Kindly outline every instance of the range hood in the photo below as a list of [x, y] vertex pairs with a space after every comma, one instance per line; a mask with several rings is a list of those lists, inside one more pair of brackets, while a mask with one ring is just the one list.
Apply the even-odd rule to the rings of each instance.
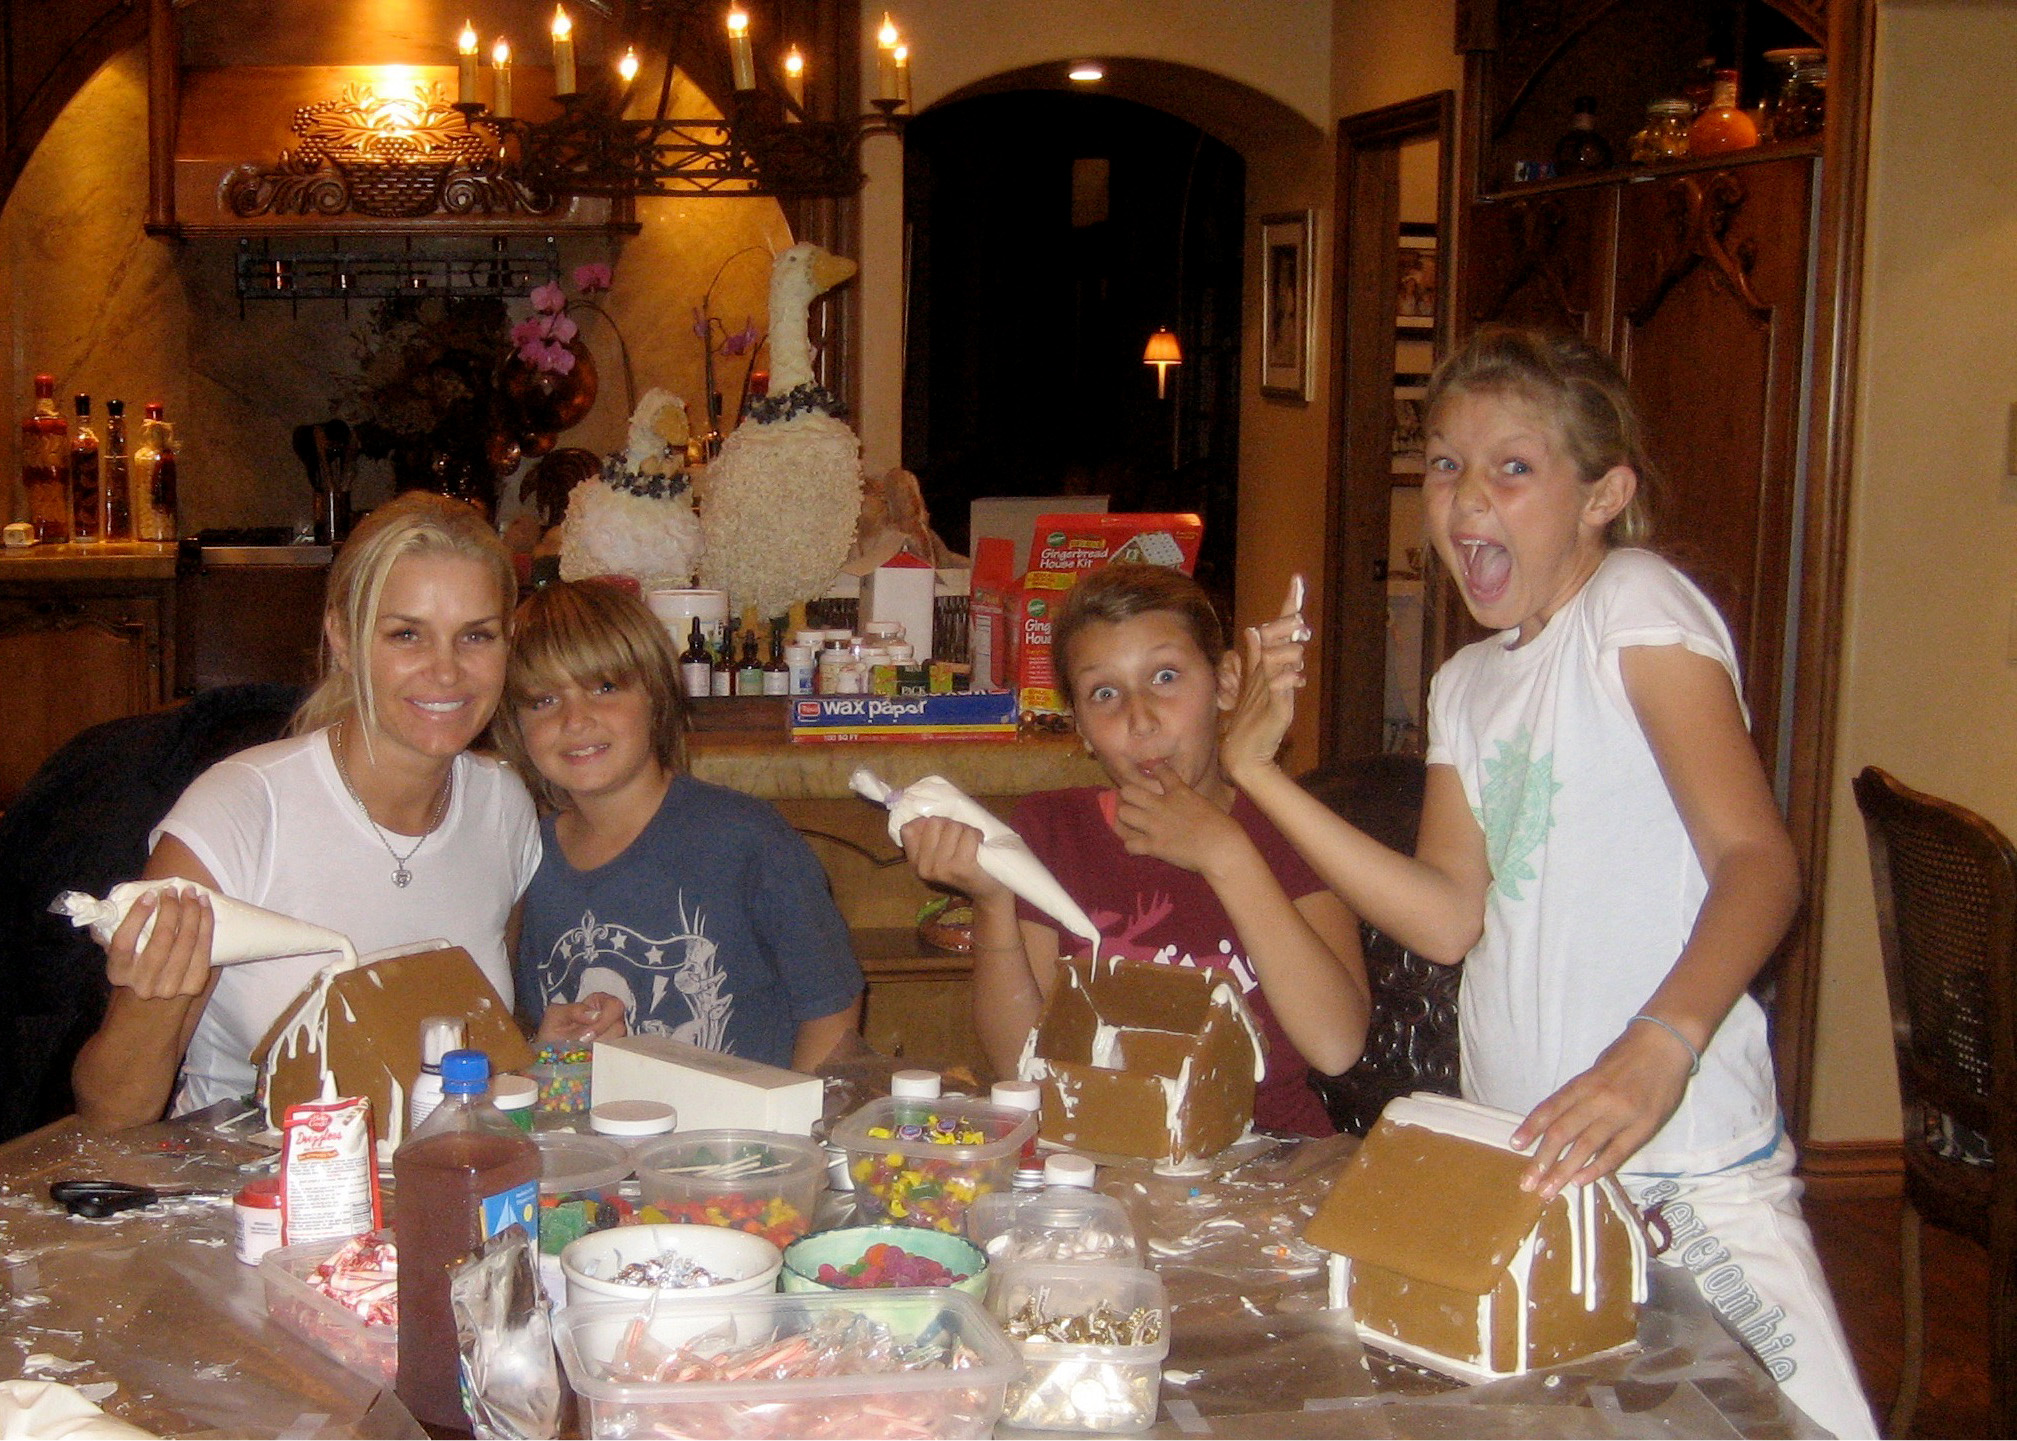
[[[490, 133], [456, 108], [458, 77], [455, 38], [468, 18], [482, 28], [484, 51], [499, 34], [511, 39], [518, 113], [534, 119], [555, 113], [548, 32], [553, 0], [179, 0], [155, 0], [150, 41], [150, 233], [178, 236], [495, 236], [636, 230], [629, 206], [622, 201], [542, 195], [499, 161]], [[608, 23], [605, 0], [572, 0], [583, 54], [600, 54]]]

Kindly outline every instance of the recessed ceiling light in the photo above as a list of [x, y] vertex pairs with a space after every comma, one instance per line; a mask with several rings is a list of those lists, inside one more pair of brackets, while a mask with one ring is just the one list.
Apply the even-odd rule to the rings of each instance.
[[1104, 80], [1105, 72], [1102, 66], [1089, 62], [1075, 65], [1068, 71], [1068, 78], [1076, 82], [1088, 83]]

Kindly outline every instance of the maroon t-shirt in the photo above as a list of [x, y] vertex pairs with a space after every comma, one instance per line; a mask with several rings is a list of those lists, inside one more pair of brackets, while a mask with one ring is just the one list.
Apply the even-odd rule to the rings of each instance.
[[[1106, 955], [1170, 964], [1189, 964], [1232, 972], [1240, 985], [1268, 1051], [1265, 1078], [1257, 1089], [1255, 1123], [1300, 1134], [1322, 1136], [1335, 1133], [1321, 1101], [1306, 1081], [1309, 1065], [1284, 1033], [1217, 895], [1202, 877], [1158, 859], [1128, 853], [1100, 811], [1101, 788], [1083, 787], [1028, 795], [1016, 808], [1011, 823], [1098, 928]], [[1242, 793], [1232, 812], [1292, 901], [1326, 888], [1292, 846]], [[1068, 956], [1084, 956], [1090, 949], [1085, 941], [1060, 931], [1060, 946]], [[1018, 900], [1019, 917], [1057, 929], [1057, 921]]]

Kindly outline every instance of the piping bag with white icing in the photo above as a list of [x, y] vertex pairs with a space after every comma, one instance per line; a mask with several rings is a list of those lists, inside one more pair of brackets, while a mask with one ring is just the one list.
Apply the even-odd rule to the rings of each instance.
[[[74, 927], [88, 928], [100, 945], [106, 944], [140, 896], [172, 887], [182, 896], [209, 895], [214, 917], [211, 965], [226, 966], [248, 961], [332, 952], [352, 961], [356, 956], [350, 940], [338, 932], [221, 895], [200, 883], [184, 878], [118, 883], [102, 901], [79, 891], [62, 892], [50, 903], [49, 912], [69, 918]], [[157, 918], [150, 917], [143, 926], [136, 944], [145, 945]]]
[[1018, 834], [948, 780], [938, 775], [925, 776], [902, 790], [893, 789], [866, 768], [857, 768], [850, 777], [850, 789], [890, 810], [888, 829], [893, 842], [902, 845], [901, 831], [910, 821], [925, 816], [942, 816], [981, 831], [978, 859], [983, 869], [1024, 901], [1058, 921], [1065, 930], [1086, 940], [1097, 955], [1101, 938], [1095, 926]]

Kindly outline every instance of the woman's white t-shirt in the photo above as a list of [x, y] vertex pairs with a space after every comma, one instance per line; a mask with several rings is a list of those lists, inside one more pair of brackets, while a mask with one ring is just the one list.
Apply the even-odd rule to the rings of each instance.
[[[533, 804], [517, 774], [495, 760], [464, 753], [454, 761], [452, 798], [440, 823], [405, 863], [413, 878], [405, 889], [393, 884], [394, 859], [342, 782], [324, 730], [248, 749], [211, 767], [192, 783], [150, 837], [150, 848], [165, 834], [182, 841], [209, 871], [223, 894], [345, 934], [360, 954], [439, 937], [466, 949], [509, 1007], [513, 999], [512, 968], [504, 943], [509, 913], [538, 867], [540, 843]], [[188, 1049], [174, 1110], [178, 1114], [251, 1092], [256, 1075], [249, 1056], [272, 1023], [332, 957], [288, 957], [223, 967]], [[416, 838], [386, 833], [403, 856]]]
[[[1492, 872], [1482, 938], [1466, 960], [1459, 1005], [1463, 1088], [1467, 1097], [1522, 1114], [1589, 1067], [1644, 1006], [1675, 964], [1707, 892], [1705, 875], [1626, 692], [1619, 658], [1624, 647], [1682, 645], [1721, 664], [1738, 687], [1737, 663], [1727, 629], [1707, 598], [1682, 574], [1650, 551], [1612, 551], [1584, 587], [1523, 647], [1511, 631], [1466, 647], [1441, 668], [1431, 688], [1428, 763], [1453, 766], [1484, 833]], [[1748, 994], [1739, 999], [1709, 1045], [1675, 1115], [1622, 1169], [1638, 1172], [1702, 1172], [1730, 1165], [1772, 1141], [1778, 1109], [1763, 1011]]]

